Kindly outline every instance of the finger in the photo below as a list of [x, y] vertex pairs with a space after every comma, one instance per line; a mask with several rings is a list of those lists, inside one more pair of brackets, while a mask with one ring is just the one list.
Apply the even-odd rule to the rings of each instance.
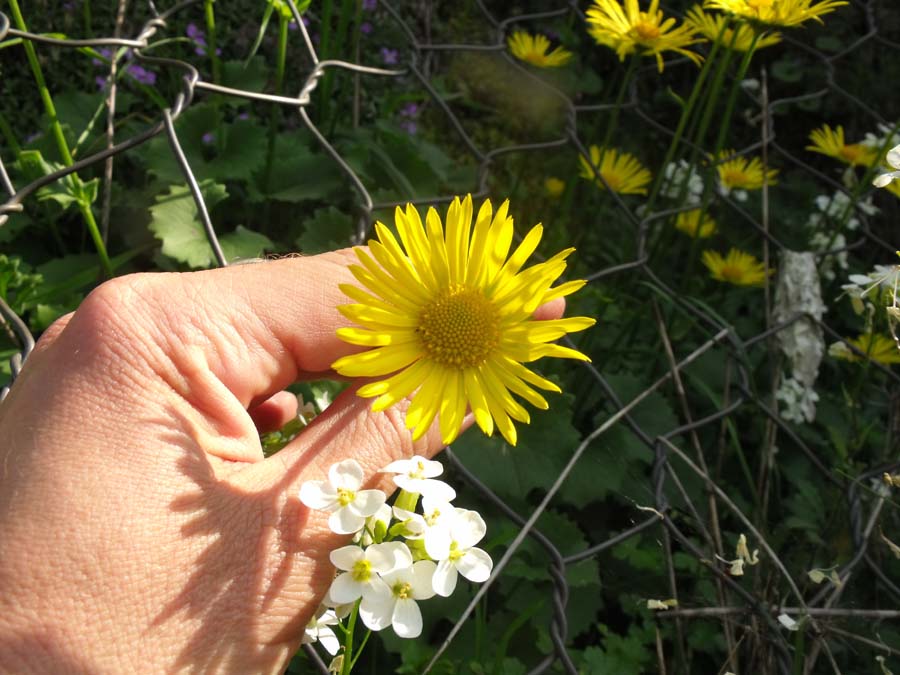
[[70, 312], [59, 317], [45, 329], [41, 336], [36, 343], [32, 351], [32, 356], [43, 351], [52, 345], [62, 333], [69, 323], [75, 313]]
[[257, 405], [251, 406], [248, 412], [260, 434], [278, 430], [297, 417], [298, 409], [298, 402], [296, 396], [287, 391], [281, 391]]

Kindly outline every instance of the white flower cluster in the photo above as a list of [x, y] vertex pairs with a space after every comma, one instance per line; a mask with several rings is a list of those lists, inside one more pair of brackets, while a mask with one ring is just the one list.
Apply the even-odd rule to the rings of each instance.
[[485, 522], [477, 512], [456, 507], [451, 502], [457, 496], [452, 487], [436, 478], [444, 471], [439, 462], [417, 457], [390, 463], [382, 472], [395, 474], [392, 479], [401, 490], [393, 506], [386, 504], [386, 494], [379, 490], [361, 490], [364, 472], [357, 461], [348, 459], [331, 466], [328, 481], [308, 481], [300, 487], [300, 500], [308, 507], [329, 512], [329, 527], [337, 534], [352, 534], [354, 543], [332, 551], [329, 558], [339, 571], [329, 589], [322, 607], [307, 627], [305, 642], [319, 641], [332, 655], [338, 650], [338, 641], [331, 627], [356, 610], [366, 628], [377, 632], [389, 626], [402, 638], [417, 638], [422, 632], [422, 614], [416, 602], [438, 595], [447, 597], [456, 589], [459, 574], [473, 582], [484, 582], [490, 575], [494, 563], [485, 551], [476, 546], [486, 534]]
[[814, 421], [816, 413], [816, 407], [819, 397], [816, 391], [793, 377], [783, 378], [781, 385], [775, 394], [775, 398], [783, 404], [779, 409], [779, 413], [785, 420], [800, 424]]
[[847, 251], [841, 250], [847, 246], [847, 238], [841, 230], [856, 231], [860, 225], [860, 220], [855, 214], [857, 209], [868, 216], [878, 214], [878, 209], [869, 198], [855, 202], [844, 191], [838, 190], [832, 195], [818, 195], [814, 201], [817, 211], [812, 213], [807, 222], [807, 226], [815, 231], [809, 241], [811, 249], [819, 253], [837, 250], [839, 252], [823, 257], [820, 267], [820, 274], [829, 281], [836, 279], [836, 267], [845, 270], [849, 267]]
[[895, 171], [890, 171], [879, 175], [874, 178], [872, 182], [875, 187], [882, 188], [886, 187], [894, 180], [900, 177], [900, 145], [896, 145], [886, 154], [886, 160], [890, 166]]
[[664, 173], [665, 179], [661, 193], [665, 197], [676, 199], [683, 198], [684, 204], [693, 205], [700, 205], [704, 189], [703, 180], [697, 168], [682, 159], [677, 162], [670, 162], [665, 168]]

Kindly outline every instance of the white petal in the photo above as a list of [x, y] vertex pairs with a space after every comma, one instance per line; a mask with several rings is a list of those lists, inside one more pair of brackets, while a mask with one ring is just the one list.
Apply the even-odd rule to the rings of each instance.
[[332, 511], [337, 503], [337, 493], [333, 486], [325, 481], [307, 481], [300, 486], [299, 497], [302, 503], [308, 507], [314, 509]]
[[325, 627], [319, 629], [318, 634], [318, 639], [323, 648], [331, 655], [334, 656], [340, 648], [340, 643], [332, 629]]
[[410, 579], [412, 595], [415, 600], [424, 600], [433, 597], [434, 591], [432, 580], [437, 567], [433, 561], [425, 560], [421, 560], [416, 562], [412, 567], [412, 574]]
[[449, 528], [438, 525], [425, 530], [424, 538], [425, 550], [431, 558], [437, 561], [445, 559], [449, 556], [451, 543], [452, 543]]
[[396, 570], [410, 567], [413, 563], [412, 555], [408, 547], [403, 542], [388, 542], [386, 543], [370, 545], [366, 550], [366, 558], [371, 562], [373, 570], [384, 576]]
[[420, 486], [418, 492], [424, 496], [426, 495], [438, 501], [450, 502], [456, 498], [456, 490], [442, 481], [429, 478], [420, 482]]
[[893, 172], [887, 173], [876, 176], [872, 181], [872, 184], [876, 187], [881, 188], [885, 187], [891, 183], [895, 179], [900, 178], [900, 172], [897, 171]]
[[379, 579], [375, 579], [373, 584], [367, 589], [367, 594], [363, 596], [359, 609], [359, 615], [363, 622], [369, 629], [379, 631], [391, 624], [391, 621], [395, 600], [386, 584]]
[[363, 477], [363, 470], [359, 463], [353, 459], [347, 459], [332, 465], [329, 471], [329, 480], [334, 487], [340, 487], [351, 490], [356, 491], [362, 483]]
[[470, 581], [478, 583], [483, 582], [489, 578], [493, 565], [492, 559], [486, 552], [479, 548], [470, 548], [463, 556], [456, 561], [456, 566], [460, 574], [461, 574]]
[[422, 633], [422, 619], [421, 612], [416, 602], [410, 599], [399, 599], [396, 603], [393, 609], [391, 622], [394, 630], [397, 635], [402, 638], [416, 638]]
[[889, 164], [895, 169], [900, 169], [900, 144], [894, 147], [887, 153], [886, 158]]
[[361, 597], [367, 586], [355, 580], [351, 574], [347, 573], [343, 573], [336, 577], [329, 588], [328, 594], [333, 601], [339, 604], [342, 604], [354, 602]]
[[418, 475], [423, 478], [432, 478], [441, 475], [443, 472], [443, 467], [441, 463], [434, 460], [430, 460], [420, 456], [414, 456], [411, 461], [415, 462]]
[[380, 508], [386, 502], [386, 494], [380, 490], [373, 489], [369, 490], [361, 490], [356, 492], [354, 501], [348, 505], [355, 513], [366, 518], [377, 513]]
[[414, 459], [404, 459], [396, 460], [380, 470], [380, 472], [387, 473], [392, 473], [405, 474], [412, 470], [415, 466]]
[[352, 569], [355, 563], [364, 557], [365, 553], [359, 546], [349, 545], [334, 550], [329, 554], [329, 558], [333, 565], [339, 569], [345, 571]]
[[452, 539], [457, 542], [459, 549], [465, 549], [470, 548], [479, 542], [485, 536], [486, 530], [486, 525], [482, 517], [476, 511], [458, 509], [455, 517], [452, 522], [450, 529]]
[[439, 595], [445, 597], [449, 597], [453, 592], [457, 584], [458, 574], [455, 566], [448, 560], [441, 560], [437, 566], [432, 579], [433, 590]]
[[357, 514], [345, 507], [343, 507], [332, 513], [329, 517], [328, 523], [332, 532], [339, 534], [354, 534], [365, 525], [365, 517]]

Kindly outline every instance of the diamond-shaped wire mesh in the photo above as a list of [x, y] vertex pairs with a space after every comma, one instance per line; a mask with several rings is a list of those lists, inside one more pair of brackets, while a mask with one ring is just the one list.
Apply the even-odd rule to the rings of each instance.
[[[598, 297], [625, 289], [644, 321], [645, 339], [664, 354], [668, 368], [651, 372], [653, 384], [635, 391], [604, 370], [602, 345], [590, 336], [581, 346], [596, 362], [581, 366], [581, 396], [594, 397], [593, 425], [581, 442], [565, 450], [569, 458], [528, 515], [516, 512], [466, 468], [450, 448], [445, 455], [459, 473], [519, 531], [431, 661], [452, 647], [456, 634], [529, 538], [545, 552], [551, 591], [550, 652], [529, 666], [532, 672], [579, 672], [567, 626], [567, 606], [573, 592], [566, 572], [582, 560], [603, 560], [636, 536], [663, 549], [667, 587], [617, 590], [680, 601], [654, 615], [659, 672], [682, 672], [695, 624], [713, 625], [722, 672], [840, 672], [833, 652], [836, 644], [861, 666], [852, 672], [873, 671], [875, 655], [900, 657], [900, 645], [880, 641], [877, 624], [899, 620], [900, 584], [886, 571], [884, 551], [873, 551], [889, 503], [887, 493], [873, 487], [877, 479], [900, 466], [898, 462], [855, 463], [841, 469], [825, 464], [812, 436], [782, 418], [772, 393], [784, 367], [778, 342], [798, 326], [817, 327], [832, 342], [842, 337], [826, 318], [799, 311], [777, 314], [770, 286], [764, 290], [765, 324], [729, 325], [713, 308], [679, 291], [667, 269], [682, 262], [667, 259], [656, 235], [680, 209], [646, 211], [612, 191], [604, 192], [617, 214], [613, 222], [597, 222], [588, 210], [573, 217], [596, 244], [613, 227], [633, 234], [630, 246], [590, 260], [585, 276]], [[492, 178], [507, 157], [524, 158], [538, 168], [548, 152], [590, 159], [592, 121], [612, 109], [610, 101], [575, 97], [507, 55], [506, 38], [516, 26], [537, 27], [552, 19], [580, 27], [585, 17], [575, 2], [559, 2], [541, 13], [513, 15], [502, 4], [477, 0], [467, 11], [477, 16], [484, 33], [462, 43], [446, 43], [433, 19], [438, 3], [378, 2], [404, 40], [396, 67], [372, 67], [367, 53], [356, 63], [322, 59], [293, 4], [304, 82], [298, 94], [276, 96], [214, 84], [189, 62], [153, 56], [152, 42], [168, 37], [169, 23], [200, 9], [199, 0], [189, 0], [159, 12], [152, 2], [140, 5], [150, 18], [132, 35], [75, 40], [19, 31], [1, 14], [0, 38], [28, 40], [43, 50], [72, 50], [85, 47], [129, 50], [135, 62], [146, 68], [182, 72], [182, 87], [160, 116], [126, 139], [115, 133], [116, 115], [109, 113], [108, 146], [27, 184], [13, 185], [1, 162], [0, 178], [8, 195], [0, 219], [29, 208], [37, 191], [65, 176], [105, 163], [105, 185], [113, 174], [112, 160], [163, 134], [193, 195], [217, 264], [227, 264], [195, 173], [182, 151], [175, 121], [195, 102], [210, 94], [247, 99], [292, 111], [339, 168], [354, 197], [358, 219], [353, 244], [365, 241], [374, 211], [391, 206], [374, 200], [367, 185], [307, 112], [315, 106], [316, 88], [329, 72], [350, 71], [363, 90], [382, 78], [402, 78], [429, 96], [432, 110], [476, 167], [473, 197], [489, 195]], [[792, 111], [826, 104], [858, 131], [891, 125], [900, 114], [895, 103], [865, 100], [864, 80], [852, 69], [875, 68], [881, 60], [900, 58], [900, 13], [886, 2], [856, 0], [828, 20], [853, 26], [859, 39], [835, 48], [822, 30], [814, 48], [802, 34], [785, 35], [786, 51], [797, 56], [781, 66], [791, 87], [769, 87], [765, 72], [750, 70], [758, 85], [740, 93], [741, 135], [747, 143], [737, 154], [761, 154], [767, 164], [782, 167], [782, 184], [798, 179], [849, 195], [852, 191], [799, 146]], [[789, 567], [781, 558], [791, 542], [777, 516], [756, 511], [752, 490], [726, 492], [720, 485], [722, 450], [737, 427], [750, 424], [764, 440], [756, 466], [758, 487], [775, 481], [775, 466], [787, 451], [815, 481], [843, 495], [850, 540], [837, 569], [841, 584], [809, 585], [805, 568]], [[602, 470], [601, 460], [587, 459], [612, 432], [643, 447], [644, 461], [626, 470], [644, 473], [644, 496], [613, 495], [632, 523], [565, 555], [535, 525], [573, 471]], [[481, 67], [512, 74], [557, 125], [520, 142], [493, 147], [471, 125], [484, 123], [470, 112], [463, 113], [442, 82], [449, 68]], [[834, 265], [846, 254], [863, 266], [891, 260], [892, 206], [876, 216], [854, 205], [850, 216], [860, 223], [850, 243], [826, 246], [815, 255], [819, 266]], [[621, 106], [629, 130], [642, 129], [664, 146], [673, 135], [671, 110], [660, 112], [659, 79], [654, 62], [639, 67]], [[798, 242], [784, 236], [766, 190], [758, 212], [732, 195], [716, 195], [717, 203], [746, 229], [745, 237], [774, 264], [788, 266], [785, 254]], [[723, 538], [722, 523], [745, 534], [768, 568], [767, 576], [749, 584], [729, 572], [734, 542]], [[888, 457], [896, 457], [895, 421], [898, 377], [885, 366], [871, 364], [884, 378], [883, 419], [888, 426]], [[25, 323], [0, 299], [3, 319], [22, 347], [10, 362], [14, 380], [35, 343]], [[712, 356], [724, 365], [718, 392], [700, 391], [690, 369]], [[704, 602], [675, 560], [684, 554], [694, 559], [717, 602]], [[648, 424], [646, 405], [665, 394], [677, 411], [670, 425]], [[805, 623], [808, 642], [800, 670], [794, 665], [798, 647], [794, 634], [776, 619], [780, 614]], [[685, 60], [667, 63], [666, 72], [689, 78], [694, 67]], [[673, 315], [688, 320], [692, 329], [676, 336], [668, 332]], [[410, 201], [431, 204], [447, 203], [453, 195], [435, 195]], [[309, 657], [324, 674], [327, 666], [309, 649]], [[615, 331], [602, 317], [596, 331]], [[99, 206], [105, 223], [110, 211], [107, 201]], [[108, 86], [110, 111], [117, 90]], [[17, 102], [6, 97], [7, 112]]]

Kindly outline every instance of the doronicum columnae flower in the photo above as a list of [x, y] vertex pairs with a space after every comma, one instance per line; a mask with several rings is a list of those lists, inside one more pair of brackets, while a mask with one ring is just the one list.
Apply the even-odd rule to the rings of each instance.
[[809, 137], [812, 144], [805, 149], [831, 157], [852, 166], [870, 166], [876, 159], [878, 155], [877, 149], [860, 143], [846, 144], [843, 127], [839, 125], [834, 129], [826, 124], [819, 128], [814, 130], [810, 133]]
[[753, 46], [755, 50], [779, 43], [782, 38], [780, 33], [768, 33], [764, 31], [760, 31], [748, 23], [740, 22], [734, 28], [730, 25], [726, 26], [727, 20], [725, 16], [720, 14], [711, 14], [704, 12], [700, 5], [696, 5], [687, 12], [685, 19], [685, 23], [693, 26], [695, 30], [711, 41], [718, 41], [721, 46], [735, 51], [746, 52]]
[[736, 156], [733, 150], [726, 150], [719, 155], [721, 161], [716, 167], [720, 185], [726, 193], [732, 190], [759, 190], [765, 185], [776, 185], [777, 170], [764, 168], [761, 160], [757, 157], [751, 158]]
[[550, 343], [568, 333], [583, 330], [596, 323], [591, 317], [576, 317], [538, 321], [532, 317], [539, 305], [575, 292], [586, 283], [579, 280], [551, 287], [566, 268], [565, 259], [574, 249], [567, 249], [541, 263], [522, 269], [542, 237], [542, 225], [534, 226], [510, 255], [514, 227], [506, 200], [494, 214], [490, 201], [483, 202], [472, 227], [473, 208], [471, 195], [462, 200], [455, 198], [446, 212], [446, 230], [436, 210], [429, 208], [424, 226], [414, 205], [395, 209], [395, 223], [400, 240], [381, 222], [374, 224], [378, 239], [354, 250], [361, 264], [349, 268], [365, 290], [345, 284], [340, 287], [356, 304], [342, 305], [338, 311], [359, 326], [338, 329], [338, 336], [349, 343], [373, 348], [338, 360], [331, 366], [343, 376], [385, 378], [362, 386], [357, 393], [363, 397], [377, 397], [371, 408], [380, 412], [412, 394], [405, 420], [417, 440], [439, 416], [442, 441], [450, 444], [459, 433], [467, 407], [471, 407], [476, 423], [489, 436], [495, 427], [512, 446], [518, 437], [512, 419], [527, 424], [531, 417], [513, 394], [544, 410], [549, 404], [533, 387], [559, 393], [559, 387], [523, 365], [547, 356], [588, 360], [584, 353]]
[[565, 190], [566, 184], [564, 181], [556, 177], [551, 176], [545, 179], [544, 184], [544, 190], [547, 195], [555, 199], [559, 198]]
[[822, 23], [821, 16], [831, 12], [843, 5], [848, 4], [846, 0], [781, 0], [705, 0], [704, 7], [721, 10], [738, 17], [768, 25], [786, 27], [797, 26], [809, 20], [814, 20]]
[[720, 253], [710, 250], [703, 251], [701, 259], [704, 265], [708, 268], [713, 279], [739, 286], [764, 286], [767, 277], [772, 274], [774, 270], [767, 269], [763, 263], [759, 261], [752, 255], [732, 247], [724, 258]]
[[583, 156], [579, 155], [579, 173], [582, 177], [592, 181], [601, 189], [605, 190], [606, 186], [599, 178], [591, 164], [595, 165], [611, 191], [621, 194], [647, 194], [647, 186], [652, 178], [651, 173], [632, 155], [613, 148], [603, 149], [592, 144], [589, 149], [591, 160], [590, 164]]
[[[900, 349], [894, 339], [890, 336], [877, 333], [864, 333], [855, 338], [847, 338], [846, 343], [839, 342], [832, 344], [829, 348], [829, 354], [836, 358], [852, 362], [863, 360], [867, 358], [883, 365], [888, 365], [900, 363]], [[848, 348], [848, 344], [860, 351], [865, 357], [861, 356]]]
[[698, 208], [682, 212], [678, 214], [675, 225], [678, 230], [693, 238], [703, 239], [713, 236], [717, 230], [717, 225], [715, 221], [709, 214]]
[[588, 32], [598, 43], [613, 49], [622, 61], [628, 56], [636, 52], [642, 55], [651, 55], [656, 57], [659, 72], [664, 71], [662, 52], [673, 51], [689, 58], [696, 64], [700, 64], [701, 56], [686, 48], [701, 40], [695, 36], [696, 30], [692, 25], [684, 24], [675, 28], [675, 18], [665, 18], [659, 7], [659, 0], [652, 0], [646, 13], [639, 10], [638, 0], [595, 0], [587, 12]]
[[516, 30], [508, 37], [507, 43], [511, 53], [518, 59], [540, 68], [560, 67], [569, 62], [572, 56], [571, 52], [562, 47], [557, 47], [548, 53], [550, 42], [548, 38], [540, 34], [532, 35], [524, 31]]

